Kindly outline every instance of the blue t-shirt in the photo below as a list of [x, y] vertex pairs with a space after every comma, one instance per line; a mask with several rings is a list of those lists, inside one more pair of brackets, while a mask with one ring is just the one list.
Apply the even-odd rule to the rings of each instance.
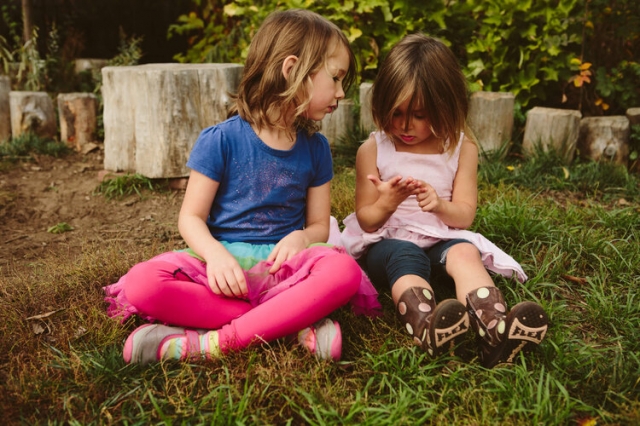
[[323, 135], [316, 133], [310, 137], [304, 132], [298, 132], [296, 142], [291, 150], [285, 151], [270, 148], [255, 133], [248, 122], [237, 116], [202, 131], [193, 148], [187, 163], [188, 167], [220, 183], [207, 222], [212, 235], [219, 240], [231, 242], [243, 242], [255, 244], [274, 244], [293, 231], [303, 229], [305, 222], [306, 195], [309, 188], [320, 186], [330, 181], [333, 177], [332, 162], [329, 143]]

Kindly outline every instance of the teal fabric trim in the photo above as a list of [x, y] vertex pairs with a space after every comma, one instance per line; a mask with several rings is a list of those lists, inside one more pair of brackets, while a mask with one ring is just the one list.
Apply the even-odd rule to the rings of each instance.
[[[261, 261], [266, 260], [269, 255], [275, 246], [275, 244], [252, 244], [240, 242], [231, 243], [224, 241], [219, 242], [235, 257], [242, 269], [248, 270]], [[190, 248], [185, 248], [187, 249], [175, 250], [177, 252], [184, 252], [204, 262], [204, 259], [198, 255]], [[308, 247], [321, 246], [326, 246], [330, 247], [333, 245], [326, 243], [313, 243]]]
[[[225, 241], [220, 241], [221, 244], [235, 257], [242, 269], [248, 270], [261, 261], [265, 260], [271, 252], [275, 246], [275, 244], [252, 244], [240, 242], [233, 243], [229, 243]], [[190, 247], [182, 250], [175, 250], [178, 252], [184, 252], [204, 262], [203, 258], [195, 253]]]

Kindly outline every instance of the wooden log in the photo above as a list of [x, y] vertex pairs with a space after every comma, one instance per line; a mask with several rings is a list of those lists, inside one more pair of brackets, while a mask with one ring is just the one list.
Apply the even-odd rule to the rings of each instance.
[[468, 124], [475, 136], [482, 151], [489, 153], [500, 149], [511, 141], [514, 119], [515, 96], [511, 93], [507, 92], [490, 92], [480, 91], [472, 94], [469, 103]]
[[135, 156], [136, 150], [135, 127], [135, 98], [131, 96], [135, 83], [133, 75], [135, 67], [122, 66], [124, 67], [106, 67], [102, 69], [103, 84], [101, 89], [103, 100], [104, 152], [104, 166], [106, 170], [117, 172], [122, 171], [135, 172]]
[[578, 147], [581, 157], [598, 161], [603, 160], [610, 161], [616, 164], [626, 165], [628, 160], [629, 148], [628, 142], [630, 132], [629, 119], [625, 116], [606, 116], [604, 117], [587, 117], [582, 119], [580, 125], [580, 135], [578, 143]]
[[11, 81], [8, 76], [0, 76], [0, 143], [9, 140], [11, 137], [11, 126], [10, 103]]
[[626, 117], [628, 118], [630, 126], [632, 127], [636, 125], [640, 125], [640, 108], [628, 108], [626, 112]]
[[58, 112], [60, 124], [60, 139], [77, 151], [82, 151], [86, 146], [94, 142], [97, 123], [97, 112], [98, 104], [97, 97], [91, 93], [68, 93], [64, 94], [59, 94], [57, 99], [58, 105]]
[[230, 101], [229, 93], [235, 92], [243, 66], [236, 64], [148, 64], [134, 67], [106, 67], [102, 69], [103, 83], [105, 142], [105, 169], [117, 171], [132, 171], [151, 178], [170, 178], [188, 176], [186, 161], [196, 139], [203, 128], [219, 123], [225, 119]]
[[568, 164], [573, 160], [580, 131], [580, 123], [581, 115], [580, 111], [538, 107], [534, 107], [528, 112], [527, 116], [523, 141], [523, 151], [527, 154], [533, 153], [538, 147], [544, 151], [555, 150]]
[[373, 121], [371, 105], [371, 97], [372, 83], [361, 83], [359, 92], [360, 108], [360, 124], [362, 131], [368, 133], [374, 131], [376, 127]]
[[345, 136], [345, 132], [354, 127], [354, 104], [352, 100], [347, 99], [339, 101], [338, 108], [331, 114], [327, 114], [322, 121], [321, 126], [321, 132], [328, 140], [331, 145], [339, 143], [341, 138]]
[[[630, 171], [635, 172], [640, 172], [640, 158], [638, 158], [640, 147], [631, 143], [631, 136], [634, 126], [640, 125], [640, 108], [629, 108], [626, 112], [626, 117], [628, 118], [630, 126], [629, 159], [628, 166]], [[636, 140], [636, 145], [638, 142]]]
[[57, 126], [55, 116], [55, 112], [52, 100], [46, 92], [10, 91], [10, 106], [12, 137], [16, 138], [24, 133], [32, 133], [40, 137], [53, 139], [57, 137]]

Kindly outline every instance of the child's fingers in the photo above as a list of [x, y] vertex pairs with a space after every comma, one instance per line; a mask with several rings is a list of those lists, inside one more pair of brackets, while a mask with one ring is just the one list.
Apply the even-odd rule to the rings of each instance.
[[[391, 186], [395, 186], [402, 182], [402, 178], [403, 177], [399, 175], [390, 179], [388, 182]], [[405, 184], [408, 182], [403, 182]]]
[[214, 278], [214, 282], [209, 284], [213, 292], [218, 295], [224, 295], [228, 297], [233, 297], [240, 298], [246, 296], [247, 290], [246, 280], [242, 272], [238, 275], [236, 271], [233, 270], [218, 274]]
[[271, 274], [275, 273], [279, 270], [282, 263], [283, 262], [276, 259], [271, 267], [268, 272]]

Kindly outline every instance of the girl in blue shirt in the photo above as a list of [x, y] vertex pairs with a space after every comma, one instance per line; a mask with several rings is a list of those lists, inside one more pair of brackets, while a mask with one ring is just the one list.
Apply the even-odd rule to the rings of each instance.
[[255, 342], [270, 341], [299, 332], [301, 342], [320, 357], [339, 359], [341, 345], [340, 330], [337, 323], [323, 318], [349, 301], [358, 291], [362, 277], [358, 264], [348, 255], [337, 249], [310, 246], [328, 241], [330, 220], [330, 181], [333, 177], [330, 150], [326, 138], [317, 132], [317, 122], [335, 110], [355, 76], [355, 61], [347, 40], [338, 27], [313, 12], [301, 10], [289, 10], [270, 14], [252, 40], [229, 120], [201, 132], [187, 163], [191, 172], [178, 222], [179, 231], [190, 249], [179, 253], [171, 253], [134, 266], [126, 276], [120, 296], [140, 315], [164, 323], [146, 324], [133, 331], [124, 345], [125, 362], [142, 363], [170, 359], [209, 358], [246, 347]]

